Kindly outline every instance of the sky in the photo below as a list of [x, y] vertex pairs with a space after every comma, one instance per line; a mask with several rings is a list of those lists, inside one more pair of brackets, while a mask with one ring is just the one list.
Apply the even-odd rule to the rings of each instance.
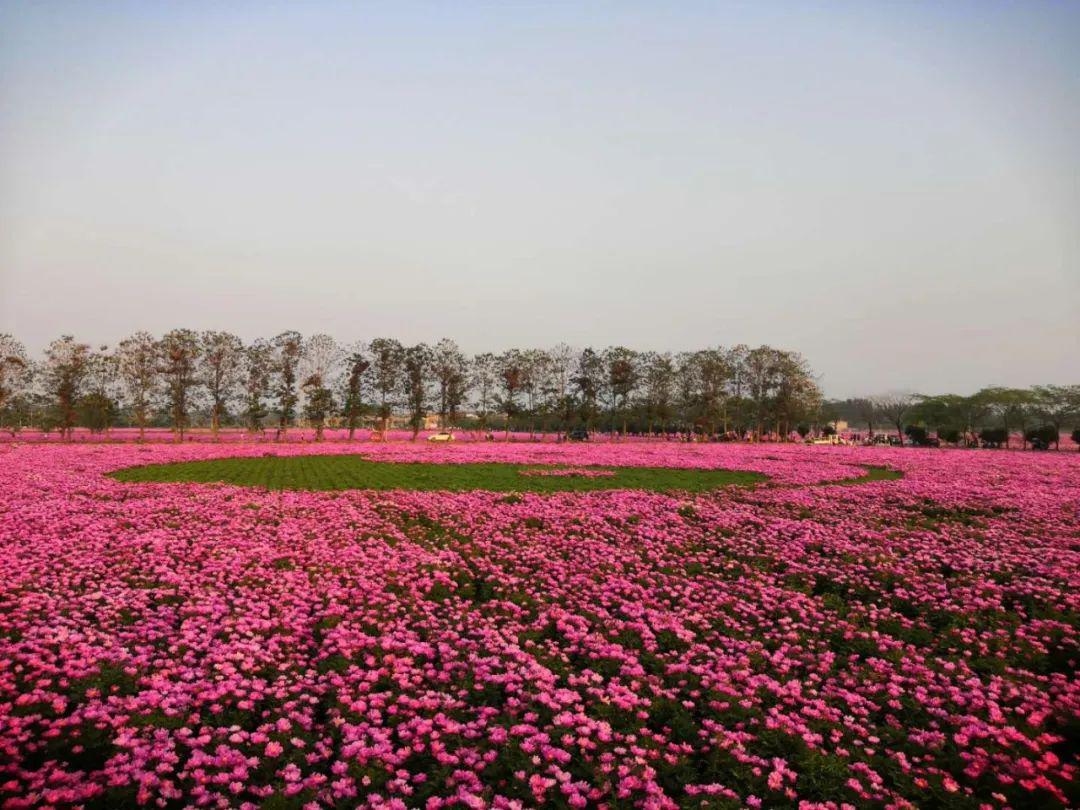
[[292, 329], [350, 341], [390, 335], [408, 343], [454, 337], [468, 352], [557, 344], [681, 350], [717, 345], [766, 343], [803, 352], [831, 397], [895, 390], [968, 393], [982, 386], [1080, 382], [1080, 3], [440, 3], [0, 2], [0, 332], [14, 332], [35, 354], [60, 333], [109, 344], [136, 330], [227, 329], [246, 339]]

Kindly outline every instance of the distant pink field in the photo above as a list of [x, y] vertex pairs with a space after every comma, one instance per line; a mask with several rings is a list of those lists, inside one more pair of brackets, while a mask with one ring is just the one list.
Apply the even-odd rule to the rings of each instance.
[[[638, 442], [613, 443], [137, 444], [0, 444], [0, 806], [411, 807], [1064, 807], [1077, 805], [1080, 641], [1080, 454]], [[620, 491], [542, 495], [399, 492], [269, 492], [222, 485], [118, 483], [103, 473], [130, 465], [242, 455], [355, 452], [380, 460], [750, 469], [770, 476], [770, 484], [691, 497]], [[890, 466], [904, 478], [850, 486], [826, 485], [861, 475], [866, 465]]]
[[[255, 436], [246, 430], [235, 428], [222, 429], [215, 438], [210, 429], [201, 428], [188, 431], [184, 436], [187, 443], [264, 444], [297, 443], [305, 444], [315, 442], [315, 431], [310, 429], [291, 428], [282, 439], [276, 438], [273, 428]], [[84, 428], [76, 428], [70, 441], [76, 443], [123, 443], [139, 441], [140, 435], [137, 428], [112, 428], [106, 433], [94, 433]], [[0, 431], [0, 443], [66, 443], [57, 432], [45, 433], [32, 429], [24, 429], [15, 434]], [[328, 442], [368, 443], [372, 441], [372, 430], [358, 428], [350, 441], [346, 429], [326, 429], [323, 438]], [[561, 433], [545, 433], [511, 432], [509, 441], [535, 443], [562, 443]], [[672, 443], [661, 439], [635, 436], [613, 437], [603, 433], [593, 433], [591, 443]], [[147, 442], [171, 442], [174, 438], [173, 430], [166, 428], [150, 428], [145, 431], [144, 438]], [[482, 431], [463, 430], [455, 432], [455, 441], [461, 443], [483, 442], [486, 436]], [[392, 430], [386, 432], [386, 441], [399, 442], [412, 440], [412, 433], [408, 430]], [[1062, 432], [1060, 436], [1060, 449], [1074, 451], [1078, 449], [1069, 432]], [[503, 431], [495, 431], [492, 435], [498, 443], [507, 439]], [[1021, 443], [1020, 434], [1014, 434], [1011, 441], [1018, 448]], [[424, 440], [435, 431], [420, 431], [419, 440]]]

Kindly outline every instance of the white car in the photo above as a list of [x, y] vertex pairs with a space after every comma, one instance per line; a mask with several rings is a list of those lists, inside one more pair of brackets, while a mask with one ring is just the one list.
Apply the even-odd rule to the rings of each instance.
[[449, 431], [440, 431], [428, 437], [426, 441], [433, 442], [449, 442], [454, 441], [454, 434]]

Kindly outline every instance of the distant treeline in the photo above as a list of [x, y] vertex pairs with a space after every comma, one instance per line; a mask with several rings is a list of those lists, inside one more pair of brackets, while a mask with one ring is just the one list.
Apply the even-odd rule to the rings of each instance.
[[406, 346], [391, 337], [343, 345], [324, 333], [305, 337], [294, 331], [247, 343], [229, 332], [176, 329], [160, 337], [140, 331], [112, 346], [91, 346], [68, 335], [55, 339], [37, 360], [12, 335], [0, 334], [0, 426], [13, 431], [28, 426], [69, 435], [76, 426], [102, 432], [112, 427], [171, 427], [181, 439], [190, 427], [242, 427], [254, 432], [305, 424], [320, 436], [324, 426], [386, 428], [393, 421], [410, 425], [415, 435], [434, 413], [440, 426], [492, 430], [550, 432], [580, 428], [624, 433], [773, 438], [826, 430], [839, 418], [874, 430], [885, 423], [900, 432], [913, 424], [971, 432], [989, 425], [1021, 430], [1036, 422], [1062, 428], [1080, 415], [1080, 386], [1041, 386], [1030, 390], [988, 389], [972, 397], [893, 395], [825, 402], [807, 361], [795, 351], [740, 345], [677, 353], [633, 350], [626, 347], [522, 349], [468, 356], [451, 340]]
[[68, 435], [75, 426], [103, 432], [113, 426], [170, 426], [180, 435], [192, 426], [241, 426], [251, 431], [278, 430], [303, 423], [320, 433], [327, 424], [354, 430], [362, 426], [386, 427], [392, 420], [418, 431], [434, 413], [442, 426], [547, 432], [577, 428], [628, 433], [695, 433], [703, 435], [789, 434], [797, 425], [820, 421], [822, 397], [808, 364], [798, 353], [768, 347], [738, 346], [677, 353], [636, 351], [623, 347], [573, 349], [563, 343], [550, 349], [518, 349], [467, 356], [453, 340], [407, 346], [389, 337], [344, 346], [323, 333], [306, 337], [292, 331], [247, 343], [227, 332], [178, 329], [159, 337], [140, 331], [112, 346], [93, 346], [66, 335], [52, 342], [36, 361], [12, 335], [0, 335], [0, 423], [11, 431], [27, 425]]
[[881, 396], [827, 401], [822, 405], [826, 420], [842, 420], [867, 430], [870, 435], [883, 426], [901, 438], [906, 435], [918, 444], [920, 437], [933, 433], [943, 442], [957, 444], [1008, 445], [1013, 435], [1019, 435], [1022, 444], [1057, 445], [1061, 434], [1073, 428], [1075, 442], [1080, 443], [1080, 385], [1043, 385], [1027, 388], [987, 387], [971, 395], [895, 393]]

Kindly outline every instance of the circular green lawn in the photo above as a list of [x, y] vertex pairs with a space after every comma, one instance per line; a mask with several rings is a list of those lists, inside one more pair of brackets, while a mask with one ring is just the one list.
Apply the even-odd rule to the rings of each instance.
[[[491, 463], [446, 464], [385, 462], [368, 460], [359, 455], [297, 455], [232, 458], [132, 467], [111, 473], [112, 477], [124, 482], [217, 482], [274, 489], [316, 490], [343, 490], [354, 489], [387, 490], [532, 492], [587, 491], [620, 489], [700, 492], [731, 485], [747, 486], [766, 480], [766, 476], [754, 472], [717, 469], [687, 469], [644, 467], [593, 467]], [[598, 477], [579, 475], [543, 475], [539, 472], [592, 470], [609, 473]]]

